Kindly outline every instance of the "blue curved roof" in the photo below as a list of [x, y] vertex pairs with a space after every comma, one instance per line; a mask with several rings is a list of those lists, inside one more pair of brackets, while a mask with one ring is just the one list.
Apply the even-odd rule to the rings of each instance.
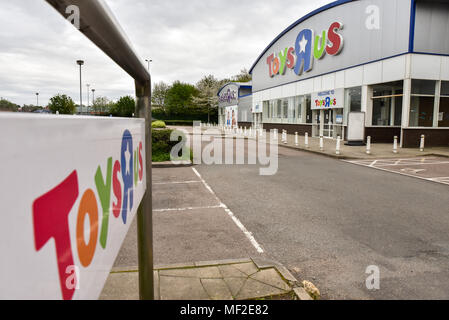
[[249, 72], [251, 75], [254, 68], [267, 51], [281, 38], [287, 33], [299, 24], [303, 22], [313, 16], [327, 10], [350, 2], [357, 1], [359, 0], [337, 0], [319, 8], [302, 17], [291, 25], [275, 38], [265, 49], [259, 56], [255, 62], [250, 69]]
[[229, 85], [234, 84], [240, 88], [242, 87], [247, 88], [252, 88], [252, 81], [246, 82], [232, 82], [232, 81], [227, 83], [220, 88], [217, 93], [217, 96], [219, 96], [222, 90]]

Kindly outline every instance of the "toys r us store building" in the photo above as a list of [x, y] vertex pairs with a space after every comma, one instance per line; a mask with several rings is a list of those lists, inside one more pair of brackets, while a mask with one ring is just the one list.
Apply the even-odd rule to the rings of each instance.
[[351, 120], [350, 125], [364, 127], [364, 137], [371, 136], [374, 142], [392, 142], [395, 136], [400, 137], [402, 147], [415, 147], [419, 145], [420, 136], [424, 134], [428, 145], [449, 145], [449, 2], [440, 0], [339, 0], [331, 3], [299, 19], [274, 39], [260, 55], [250, 70], [253, 77], [252, 86], [252, 103], [253, 119], [262, 118], [261, 124], [265, 130], [275, 129], [286, 130], [291, 134], [295, 132], [334, 139], [338, 136], [347, 138], [349, 113], [363, 113], [356, 124]]

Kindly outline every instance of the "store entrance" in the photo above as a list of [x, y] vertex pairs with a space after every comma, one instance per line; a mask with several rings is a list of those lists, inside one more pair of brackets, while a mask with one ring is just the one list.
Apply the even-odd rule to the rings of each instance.
[[343, 137], [343, 109], [327, 109], [325, 110], [314, 110], [313, 113], [314, 113], [313, 134], [314, 137], [318, 137], [322, 136], [329, 139], [335, 139], [338, 137]]

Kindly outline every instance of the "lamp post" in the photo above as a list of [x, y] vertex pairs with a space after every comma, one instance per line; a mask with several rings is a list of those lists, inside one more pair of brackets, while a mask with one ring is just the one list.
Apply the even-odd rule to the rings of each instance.
[[93, 89], [92, 90], [92, 105], [94, 105], [95, 101], [95, 91], [97, 90]]
[[39, 93], [36, 93], [37, 101], [37, 107], [39, 107]]
[[86, 84], [87, 90], [87, 113], [89, 113], [90, 95], [89, 97], [90, 93], [90, 84]]
[[82, 114], [82, 66], [84, 65], [84, 61], [82, 60], [78, 60], [77, 63], [80, 67], [80, 114]]

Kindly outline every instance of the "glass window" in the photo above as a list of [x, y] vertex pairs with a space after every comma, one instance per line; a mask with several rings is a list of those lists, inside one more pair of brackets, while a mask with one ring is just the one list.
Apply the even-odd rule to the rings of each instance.
[[277, 118], [282, 118], [282, 99], [281, 101], [280, 99], [276, 101], [277, 111]]
[[401, 96], [394, 98], [395, 102], [394, 124], [396, 126], [401, 126], [402, 124], [402, 117], [403, 97]]
[[435, 95], [436, 83], [436, 81], [430, 80], [419, 80], [413, 79], [412, 82], [412, 95]]
[[306, 108], [306, 123], [312, 123], [313, 121], [313, 113], [311, 107], [311, 95], [306, 95], [304, 99], [304, 101]]
[[433, 127], [434, 105], [435, 101], [434, 97], [413, 96], [411, 97], [410, 116], [410, 127]]
[[441, 94], [439, 110], [438, 119], [438, 127], [449, 127], [449, 82], [447, 81], [442, 81], [441, 86]]
[[302, 119], [303, 101], [304, 100], [302, 96], [298, 96], [296, 97], [295, 98], [295, 106], [297, 114], [298, 122], [301, 123], [302, 123]]
[[449, 81], [442, 81], [441, 84], [441, 95], [448, 96], [449, 96]]
[[438, 126], [441, 127], [449, 127], [449, 97], [441, 97], [440, 101], [440, 105], [438, 117]]
[[284, 119], [288, 119], [288, 99], [283, 99], [282, 103], [283, 109], [283, 117]]
[[273, 101], [270, 101], [270, 118], [273, 119], [276, 117], [276, 114], [275, 101], [271, 100]]
[[388, 126], [390, 125], [391, 117], [391, 99], [390, 97], [386, 97], [384, 98], [378, 98], [373, 100], [373, 110], [372, 125], [375, 126]]
[[402, 110], [403, 88], [403, 81], [394, 81], [396, 82], [385, 83], [372, 86], [373, 92], [373, 99], [372, 122], [372, 126], [401, 126], [402, 122]]
[[348, 106], [348, 110], [351, 112], [360, 112], [361, 110], [361, 87], [354, 87], [356, 88], [352, 88], [346, 89], [346, 102]]

